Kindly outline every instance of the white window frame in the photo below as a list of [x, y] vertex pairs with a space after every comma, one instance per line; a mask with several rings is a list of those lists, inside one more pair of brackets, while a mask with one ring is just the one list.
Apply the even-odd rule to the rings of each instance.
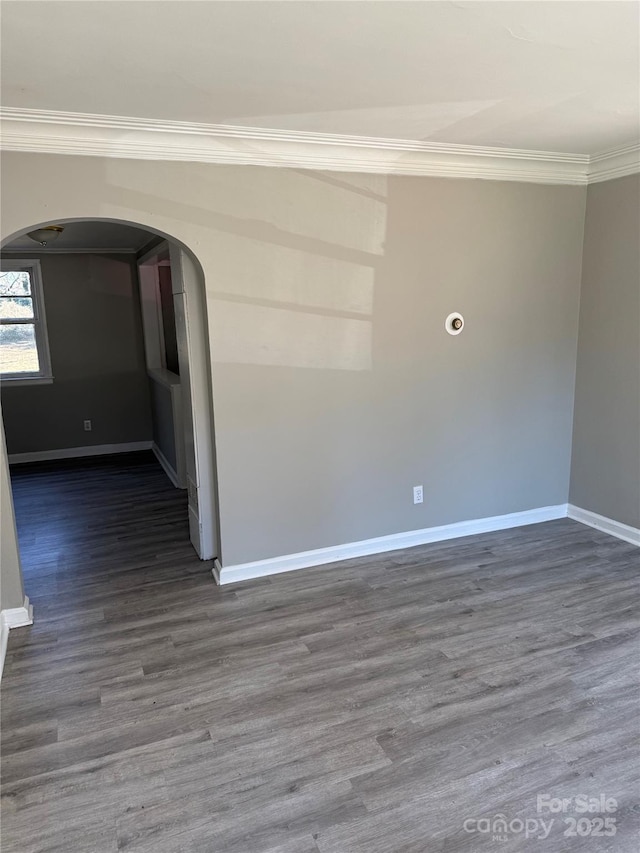
[[1, 325], [18, 323], [33, 324], [38, 358], [40, 369], [36, 372], [0, 373], [0, 381], [11, 385], [26, 384], [48, 384], [53, 382], [44, 300], [41, 268], [39, 259], [13, 259], [6, 257], [0, 261], [0, 271], [27, 271], [30, 277], [33, 312], [34, 316], [30, 318], [8, 320], [4, 322], [0, 321]]

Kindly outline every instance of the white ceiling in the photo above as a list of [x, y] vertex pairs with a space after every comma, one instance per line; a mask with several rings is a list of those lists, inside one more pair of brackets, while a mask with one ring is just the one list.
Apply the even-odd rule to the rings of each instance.
[[279, 2], [272, 0], [257, 2], [107, 0], [103, 2], [32, 2], [3, 0], [2, 12], [2, 98], [5, 106], [269, 128], [589, 154], [633, 143], [640, 135], [640, 6], [635, 2], [349, 2]]
[[[156, 236], [147, 230], [113, 222], [103, 221], [78, 221], [64, 224], [64, 230], [56, 241], [47, 248], [50, 252], [97, 249], [119, 249], [125, 251], [138, 251]], [[41, 248], [32, 239], [25, 235], [11, 242], [4, 248], [13, 251], [19, 251], [37, 252]]]

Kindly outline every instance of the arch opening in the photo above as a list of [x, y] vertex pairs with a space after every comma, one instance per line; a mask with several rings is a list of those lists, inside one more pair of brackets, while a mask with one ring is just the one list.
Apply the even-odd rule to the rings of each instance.
[[[186, 490], [190, 540], [201, 560], [212, 560], [220, 555], [220, 536], [215, 454], [215, 440], [208, 325], [204, 273], [201, 263], [194, 252], [178, 238], [144, 223], [109, 217], [66, 217], [33, 223], [5, 237], [0, 244], [0, 256], [9, 266], [21, 256], [55, 258], [74, 255], [116, 257], [119, 249], [126, 249], [134, 276], [134, 294], [138, 302], [136, 309], [141, 320], [146, 312], [149, 321], [151, 304], [148, 299], [156, 287], [158, 313], [155, 320], [162, 326], [162, 298], [166, 307], [172, 305], [176, 337], [173, 355], [177, 361], [169, 365], [149, 363], [149, 336], [153, 334], [153, 325], [143, 324], [144, 358], [151, 388], [164, 384], [173, 403], [173, 428], [176, 435], [179, 422], [182, 427], [183, 442], [168, 465], [177, 475], [175, 485]], [[42, 247], [25, 236], [32, 232], [49, 226], [61, 226], [65, 229], [52, 247]], [[134, 238], [134, 231], [148, 238], [140, 245], [107, 245], [114, 236]], [[44, 458], [54, 459], [59, 449], [62, 458], [80, 455], [79, 448], [59, 447], [44, 453]], [[2, 382], [3, 390], [13, 395], [19, 388], [24, 401], [27, 382]], [[109, 232], [107, 240], [102, 234], [96, 246], [87, 245], [87, 235], [91, 229], [96, 235], [102, 227]], [[56, 348], [54, 344], [51, 366], [51, 387], [56, 383]], [[43, 288], [43, 306], [52, 301], [44, 281]], [[10, 441], [6, 462], [14, 460], [21, 453], [13, 453]], [[3, 407], [2, 428], [4, 441], [6, 433], [6, 407]], [[74, 225], [78, 226], [75, 240], [69, 239]], [[69, 317], [74, 316], [73, 306], [67, 306]], [[145, 282], [147, 302], [143, 299], [143, 281]], [[168, 288], [163, 270], [169, 272]], [[4, 508], [9, 510], [13, 521], [13, 506]], [[77, 239], [81, 229], [84, 243]], [[155, 432], [151, 444], [157, 446]], [[83, 358], [83, 353], [77, 353], [78, 361]], [[44, 321], [50, 327], [51, 317]], [[103, 446], [95, 443], [88, 448]]]

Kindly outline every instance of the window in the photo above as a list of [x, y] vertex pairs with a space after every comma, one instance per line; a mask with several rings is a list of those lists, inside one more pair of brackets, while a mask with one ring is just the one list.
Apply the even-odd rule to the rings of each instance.
[[0, 270], [0, 374], [3, 381], [51, 382], [52, 378], [44, 308], [39, 260], [3, 260]]

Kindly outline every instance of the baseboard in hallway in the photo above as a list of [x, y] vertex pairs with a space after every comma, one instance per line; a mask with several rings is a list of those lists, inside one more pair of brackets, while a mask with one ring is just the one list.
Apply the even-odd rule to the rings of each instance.
[[10, 465], [21, 464], [42, 461], [50, 461], [127, 453], [152, 449], [152, 441], [144, 441], [96, 445], [20, 453], [8, 454], [8, 461]]

